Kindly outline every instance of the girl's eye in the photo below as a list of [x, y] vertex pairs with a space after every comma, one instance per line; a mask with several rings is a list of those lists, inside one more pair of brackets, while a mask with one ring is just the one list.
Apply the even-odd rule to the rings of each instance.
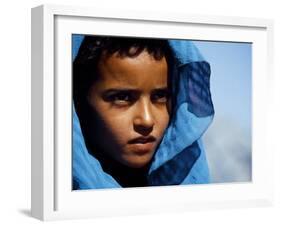
[[166, 90], [158, 90], [160, 91], [156, 91], [152, 94], [151, 99], [153, 102], [160, 103], [166, 103], [168, 101], [169, 97], [169, 92]]
[[116, 94], [112, 96], [112, 100], [115, 101], [130, 101], [131, 98], [129, 94], [123, 93], [119, 93], [121, 94]]
[[135, 100], [136, 99], [135, 95], [134, 95], [130, 92], [122, 92], [123, 91], [119, 92], [113, 93], [112, 94], [108, 96], [107, 100], [112, 103], [116, 105], [118, 105], [123, 106], [132, 104]]

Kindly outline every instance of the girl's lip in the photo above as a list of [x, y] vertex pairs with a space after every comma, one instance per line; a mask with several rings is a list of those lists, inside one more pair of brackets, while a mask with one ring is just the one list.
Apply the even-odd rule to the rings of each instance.
[[141, 137], [137, 137], [133, 139], [132, 139], [127, 143], [131, 144], [141, 144], [154, 143], [156, 140], [156, 138], [152, 136], [139, 136]]
[[141, 136], [130, 140], [128, 143], [132, 148], [134, 153], [138, 154], [139, 155], [144, 155], [149, 153], [153, 150], [155, 145], [156, 139], [154, 136]]
[[131, 144], [132, 149], [133, 147], [133, 152], [137, 153], [138, 154], [143, 155], [149, 153], [153, 150], [154, 144], [156, 142], [148, 142], [146, 143], [139, 143]]

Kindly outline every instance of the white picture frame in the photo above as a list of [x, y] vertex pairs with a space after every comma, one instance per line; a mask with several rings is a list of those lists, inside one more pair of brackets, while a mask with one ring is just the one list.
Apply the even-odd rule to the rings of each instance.
[[[51, 5], [44, 5], [32, 9], [32, 178], [32, 191], [31, 210], [32, 216], [42, 220], [50, 220], [80, 218], [89, 218], [99, 216], [109, 216], [180, 211], [211, 208], [244, 207], [264, 205], [271, 205], [273, 201], [273, 178], [268, 176], [273, 170], [273, 153], [267, 138], [270, 132], [267, 120], [271, 113], [271, 101], [273, 77], [272, 69], [273, 53], [273, 24], [271, 20], [247, 18], [187, 15], [166, 13], [140, 12], [93, 9], [89, 8]], [[242, 41], [253, 42], [253, 110], [252, 129], [253, 133], [252, 142], [252, 183], [235, 183], [182, 186], [172, 186], [145, 188], [92, 190], [75, 192], [71, 188], [71, 77], [67, 77], [71, 71], [71, 33], [88, 34], [95, 33], [106, 35], [142, 36], [151, 37], [182, 38], [200, 40]], [[192, 31], [187, 36], [186, 29]]]

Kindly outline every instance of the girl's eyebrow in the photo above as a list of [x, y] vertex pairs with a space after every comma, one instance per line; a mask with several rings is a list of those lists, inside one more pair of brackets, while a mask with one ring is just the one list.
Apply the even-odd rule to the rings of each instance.
[[[137, 96], [135, 95], [140, 95], [141, 91], [142, 90], [131, 88], [123, 88], [119, 87], [121, 88], [111, 88], [103, 91], [101, 95], [104, 100], [109, 100], [109, 99], [112, 95], [125, 94], [132, 95]], [[162, 87], [156, 88], [150, 91], [152, 92], [150, 93], [154, 94], [160, 92], [160, 93], [163, 92], [169, 94], [169, 90], [167, 86]]]
[[102, 93], [108, 93], [121, 92], [125, 92], [136, 91], [140, 91], [138, 89], [128, 88], [109, 88], [111, 89], [107, 89]]
[[[103, 94], [104, 93], [108, 93], [121, 92], [141, 92], [141, 90], [140, 89], [128, 88], [123, 87], [125, 88], [119, 87], [121, 88], [112, 88], [104, 90]], [[152, 91], [164, 91], [168, 90], [168, 87], [166, 86], [162, 87], [158, 87], [153, 89]]]
[[140, 91], [136, 89], [120, 88], [115, 88], [113, 89], [108, 89], [103, 91], [101, 95], [103, 98], [104, 99], [106, 100], [111, 97], [110, 96], [118, 94], [133, 94], [135, 95], [139, 93]]

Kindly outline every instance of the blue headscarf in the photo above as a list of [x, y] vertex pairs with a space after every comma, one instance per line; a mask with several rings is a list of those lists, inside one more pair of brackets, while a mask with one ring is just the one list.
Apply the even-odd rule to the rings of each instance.
[[[196, 47], [191, 41], [181, 40], [169, 40], [168, 42], [174, 55], [176, 64], [172, 74], [172, 96], [175, 97], [174, 111], [168, 127], [165, 132], [151, 164], [148, 175], [148, 185], [153, 186], [210, 183], [209, 171], [204, 148], [201, 138], [204, 133], [212, 121], [214, 114], [214, 110], [211, 97], [209, 81], [210, 81], [210, 66], [203, 58]], [[82, 133], [78, 117], [73, 105], [73, 182], [76, 189], [116, 188], [121, 187], [111, 175], [104, 172], [98, 160], [88, 152]], [[72, 58], [74, 59], [76, 56], [84, 36], [80, 35], [73, 35]]]

